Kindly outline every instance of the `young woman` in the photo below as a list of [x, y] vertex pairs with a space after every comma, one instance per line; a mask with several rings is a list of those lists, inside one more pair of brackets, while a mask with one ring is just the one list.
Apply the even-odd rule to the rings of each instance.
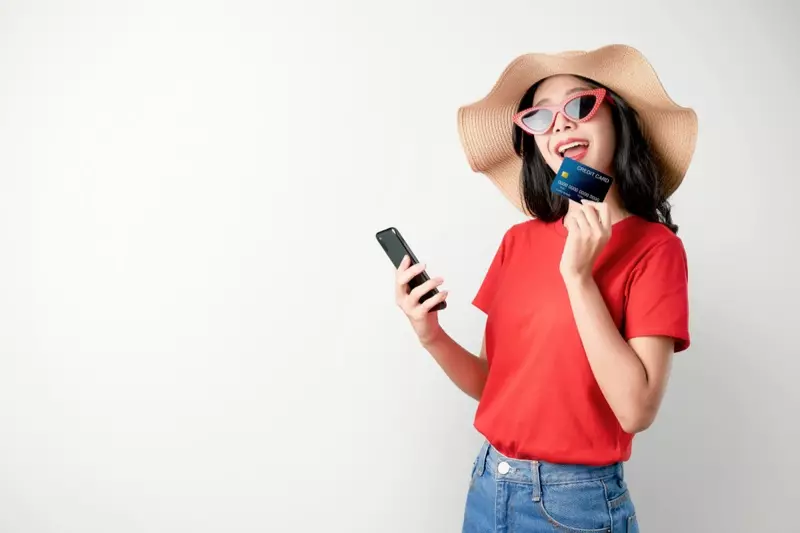
[[[611, 45], [591, 52], [524, 55], [512, 62], [486, 98], [459, 111], [460, 136], [472, 169], [486, 174], [514, 204], [531, 217], [507, 230], [473, 302], [488, 315], [482, 348], [478, 357], [465, 350], [442, 329], [431, 307], [448, 297], [446, 291], [420, 305], [419, 297], [444, 281], [439, 277], [408, 293], [408, 281], [425, 268], [424, 264], [409, 267], [408, 258], [397, 271], [396, 301], [407, 315], [420, 341], [458, 388], [479, 401], [474, 426], [486, 439], [474, 464], [464, 517], [463, 532], [637, 532], [639, 524], [623, 474], [622, 463], [630, 458], [633, 436], [652, 425], [664, 395], [673, 354], [689, 347], [687, 262], [667, 200], [683, 179], [694, 150], [697, 126], [695, 113], [670, 101], [649, 64], [634, 48]], [[574, 202], [549, 190], [565, 156], [614, 178], [604, 202]]]

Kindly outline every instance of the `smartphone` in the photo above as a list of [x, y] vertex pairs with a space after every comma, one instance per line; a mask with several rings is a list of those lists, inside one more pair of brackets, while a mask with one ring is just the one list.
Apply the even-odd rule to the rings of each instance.
[[[411, 258], [411, 264], [418, 264], [418, 260], [398, 230], [394, 227], [390, 227], [376, 233], [376, 238], [396, 268], [398, 268], [404, 256], [407, 255]], [[424, 271], [411, 279], [409, 283], [409, 291], [431, 279]], [[440, 292], [435, 288], [425, 294], [420, 299], [420, 304]], [[447, 301], [442, 301], [431, 309], [429, 312], [444, 310], [447, 306]]]

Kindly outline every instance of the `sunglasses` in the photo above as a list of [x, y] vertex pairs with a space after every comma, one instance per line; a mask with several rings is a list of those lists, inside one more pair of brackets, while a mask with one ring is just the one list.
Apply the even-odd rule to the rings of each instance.
[[597, 112], [604, 100], [613, 103], [605, 89], [600, 88], [592, 90], [582, 91], [571, 95], [559, 105], [553, 105], [535, 106], [519, 112], [513, 116], [513, 122], [526, 132], [532, 135], [546, 134], [554, 124], [557, 113], [561, 113], [572, 121], [579, 122], [585, 122], [591, 119]]

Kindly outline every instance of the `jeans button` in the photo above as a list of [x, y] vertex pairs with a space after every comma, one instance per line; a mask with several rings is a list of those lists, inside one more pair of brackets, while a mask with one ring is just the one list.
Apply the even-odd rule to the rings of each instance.
[[503, 475], [507, 474], [510, 470], [510, 466], [506, 461], [502, 462], [498, 465], [498, 472], [502, 475]]

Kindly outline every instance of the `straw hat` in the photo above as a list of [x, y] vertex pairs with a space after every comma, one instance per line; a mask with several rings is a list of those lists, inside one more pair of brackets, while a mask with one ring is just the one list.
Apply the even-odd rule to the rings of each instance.
[[518, 57], [508, 65], [489, 94], [483, 99], [458, 109], [458, 125], [461, 142], [472, 170], [487, 175], [517, 208], [525, 212], [522, 201], [520, 177], [522, 162], [514, 151], [512, 118], [524, 93], [535, 83], [549, 76], [560, 74], [573, 74], [591, 79], [613, 90], [638, 112], [643, 133], [650, 143], [663, 170], [664, 188], [667, 198], [677, 189], [684, 177], [694, 152], [697, 134], [697, 117], [692, 109], [679, 106], [670, 99], [651, 65], [637, 49], [623, 45], [610, 45], [590, 51], [573, 51], [556, 54], [529, 53]]

